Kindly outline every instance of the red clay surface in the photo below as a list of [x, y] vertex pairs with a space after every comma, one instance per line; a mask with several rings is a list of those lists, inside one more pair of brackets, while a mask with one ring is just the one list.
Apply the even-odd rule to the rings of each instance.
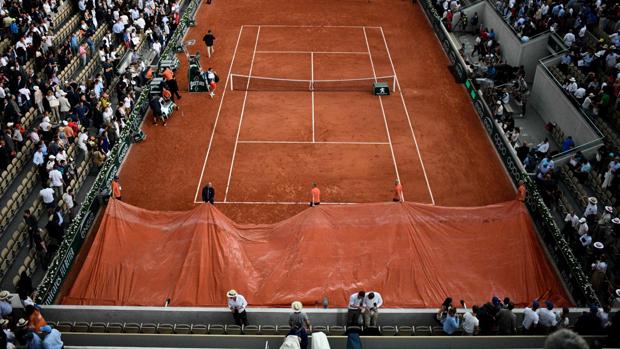
[[[389, 201], [397, 165], [406, 200], [427, 203], [431, 201], [418, 151], [421, 155], [435, 203], [442, 206], [480, 206], [514, 199], [514, 190], [481, 125], [462, 86], [457, 84], [447, 68], [449, 63], [421, 10], [407, 1], [321, 1], [277, 0], [259, 3], [245, 0], [231, 2], [215, 0], [212, 5], [202, 4], [196, 17], [198, 26], [190, 31], [185, 39], [196, 39], [197, 43], [190, 51], [201, 51], [203, 68], [213, 67], [221, 78], [216, 98], [212, 100], [207, 94], [182, 92], [181, 111], [176, 113], [165, 128], [145, 123], [146, 141], [132, 147], [121, 173], [124, 200], [139, 207], [160, 210], [187, 210], [192, 208], [197, 191], [210, 180], [216, 187], [216, 201], [307, 201], [311, 182], [318, 181], [324, 202], [360, 202]], [[411, 127], [398, 93], [382, 98], [385, 120], [378, 97], [362, 92], [315, 92], [314, 97], [314, 133], [312, 129], [312, 94], [308, 92], [249, 91], [227, 91], [220, 106], [229, 67], [237, 45], [232, 73], [270, 76], [297, 79], [327, 79], [363, 78], [376, 76], [393, 75], [386, 44], [391, 55], [410, 117]], [[236, 222], [269, 223], [279, 221], [307, 208], [303, 205], [226, 204], [218, 204], [218, 208]], [[208, 59], [201, 38], [211, 28], [217, 38], [214, 58]], [[242, 143], [246, 141], [311, 142], [318, 142], [369, 142], [382, 144]], [[186, 90], [186, 58], [180, 55], [179, 85]], [[202, 171], [218, 111], [219, 115], [206, 166]], [[360, 26], [356, 28], [301, 28], [288, 26]], [[411, 130], [415, 131], [419, 147], [414, 143]], [[258, 34], [258, 25], [284, 25], [284, 27], [261, 26]], [[292, 53], [276, 53], [272, 51], [305, 51]], [[318, 52], [312, 56], [307, 51]]]

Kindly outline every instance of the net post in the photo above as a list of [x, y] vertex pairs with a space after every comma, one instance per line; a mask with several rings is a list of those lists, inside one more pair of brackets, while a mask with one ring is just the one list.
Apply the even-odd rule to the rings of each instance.
[[232, 91], [234, 90], [233, 83], [233, 74], [229, 74], [228, 79], [229, 77], [230, 83], [230, 90]]
[[397, 79], [395, 75], [393, 77], [393, 84], [392, 91], [396, 92], [396, 88], [397, 84], [396, 83], [396, 79]]

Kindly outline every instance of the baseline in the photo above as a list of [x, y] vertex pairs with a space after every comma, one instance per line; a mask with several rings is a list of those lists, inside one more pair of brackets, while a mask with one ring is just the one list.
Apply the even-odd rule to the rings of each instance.
[[255, 53], [260, 54], [342, 54], [363, 55], [367, 55], [368, 53], [367, 52], [351, 51], [262, 51], [260, 50]]
[[[283, 201], [285, 202], [277, 201], [272, 202], [266, 201], [265, 202], [259, 201], [215, 201], [216, 204], [236, 204], [259, 205], [309, 205], [309, 201], [307, 202], [299, 202], [289, 201], [291, 202]], [[350, 202], [321, 202], [320, 205], [353, 205], [360, 204], [362, 203]], [[205, 203], [203, 202], [195, 202], [198, 203]]]
[[238, 143], [243, 144], [324, 144], [347, 145], [389, 145], [389, 142], [370, 142], [358, 141], [360, 142], [354, 141], [317, 141], [319, 142], [313, 141], [263, 141], [243, 140], [239, 140]]
[[290, 25], [268, 24], [247, 24], [246, 27], [255, 27], [278, 28], [355, 28], [359, 29], [363, 28], [378, 29], [382, 27], [377, 26], [370, 26], [338, 25]]

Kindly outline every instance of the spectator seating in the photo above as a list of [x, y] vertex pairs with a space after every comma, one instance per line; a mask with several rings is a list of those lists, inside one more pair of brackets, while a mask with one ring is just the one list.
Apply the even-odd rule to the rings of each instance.
[[[237, 335], [259, 335], [270, 336], [279, 335], [283, 336], [289, 333], [291, 327], [287, 325], [254, 325], [242, 326], [227, 324], [189, 324], [153, 323], [136, 323], [72, 322], [61, 321], [48, 323], [63, 333], [69, 333], [73, 332], [80, 333], [121, 333], [144, 334], [184, 334]], [[432, 326], [424, 325], [416, 326], [412, 325], [394, 326], [390, 325], [377, 327], [382, 336], [446, 336], [441, 326]], [[317, 325], [310, 328], [309, 333], [322, 332], [329, 336], [345, 336], [348, 330], [362, 331], [363, 329], [357, 326], [329, 326]]]

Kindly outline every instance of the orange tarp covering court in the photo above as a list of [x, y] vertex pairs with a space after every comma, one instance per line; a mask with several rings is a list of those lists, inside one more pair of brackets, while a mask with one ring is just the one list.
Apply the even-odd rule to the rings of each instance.
[[165, 212], [145, 210], [111, 199], [86, 260], [75, 282], [63, 300], [64, 304], [123, 305], [161, 306], [170, 297], [172, 306], [225, 306], [227, 289], [235, 289], [245, 295], [251, 306], [287, 306], [295, 299], [312, 306], [327, 296], [331, 307], [345, 307], [350, 294], [361, 289], [380, 291], [388, 308], [437, 307], [447, 295], [471, 304], [487, 302], [493, 295], [508, 296], [521, 305], [550, 291], [551, 297], [558, 305], [569, 305], [569, 300], [558, 278], [542, 250], [525, 207], [517, 201], [472, 208], [453, 208], [411, 203], [387, 203], [321, 206], [310, 208], [284, 221], [270, 225], [235, 224], [212, 205], [200, 205], [188, 212]]

